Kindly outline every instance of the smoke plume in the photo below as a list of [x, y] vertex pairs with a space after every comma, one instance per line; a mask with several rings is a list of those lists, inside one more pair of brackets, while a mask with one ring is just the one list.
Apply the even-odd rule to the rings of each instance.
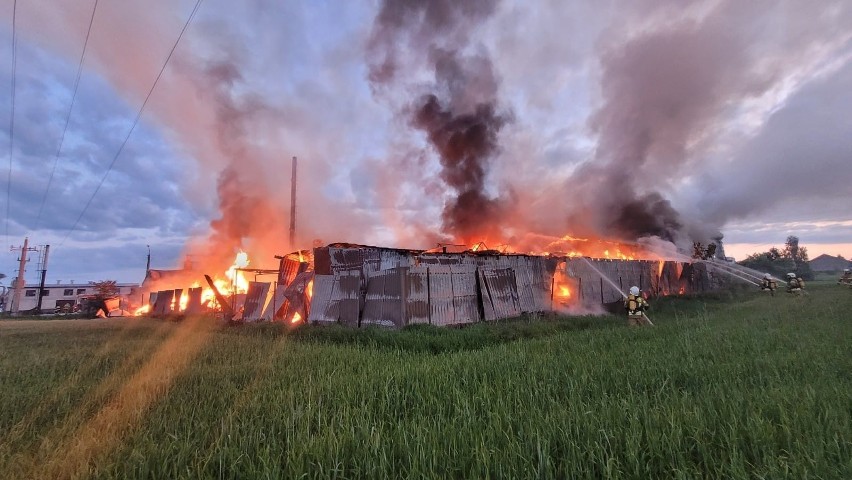
[[[652, 235], [673, 241], [710, 240], [730, 217], [718, 214], [717, 205], [730, 203], [724, 198], [681, 191], [677, 210], [668, 200], [686, 180], [699, 186], [691, 191], [705, 193], [703, 185], [711, 175], [716, 178], [724, 166], [705, 163], [732, 133], [728, 129], [738, 113], [737, 109], [757, 102], [789, 77], [808, 55], [809, 50], [817, 52], [826, 49], [812, 25], [797, 24], [799, 18], [808, 18], [806, 11], [769, 9], [769, 4], [725, 0], [709, 6], [697, 4], [689, 15], [671, 15], [683, 6], [665, 1], [644, 2], [641, 13], [631, 18], [637, 23], [647, 22], [645, 27], [625, 36], [613, 28], [605, 31], [599, 50], [602, 102], [587, 123], [598, 138], [593, 158], [566, 180], [565, 192], [575, 206], [568, 214], [569, 223], [626, 239]], [[798, 34], [797, 41], [779, 44], [764, 30], [778, 15], [799, 16], [787, 19], [786, 27]], [[751, 209], [766, 202], [757, 196], [761, 182], [753, 177], [751, 191], [742, 197], [756, 197], [740, 203], [739, 208]], [[741, 168], [773, 171], [765, 162], [759, 167], [747, 163]], [[678, 213], [685, 207], [690, 216]], [[767, 26], [754, 28], [763, 21]]]
[[[419, 248], [452, 237], [466, 243], [496, 239], [522, 251], [559, 251], [565, 243], [590, 244], [574, 237], [631, 240], [652, 235], [684, 244], [708, 240], [732, 219], [772, 216], [775, 223], [790, 222], [789, 211], [798, 210], [796, 220], [847, 219], [850, 177], [848, 166], [852, 66], [852, 3], [842, 0], [808, 1], [638, 0], [610, 10], [595, 2], [504, 2], [497, 0], [379, 1], [373, 25], [362, 25], [368, 4], [344, 1], [334, 12], [347, 20], [330, 29], [329, 9], [308, 3], [205, 2], [180, 43], [141, 120], [164, 153], [144, 145], [136, 132], [122, 157], [131, 157], [133, 147], [175, 163], [160, 171], [156, 160], [139, 163], [172, 197], [148, 189], [152, 209], [181, 211], [180, 237], [190, 232], [188, 252], [210, 260], [210, 271], [226, 268], [238, 248], [250, 252], [254, 266], [268, 266], [272, 256], [308, 246], [314, 238]], [[153, 0], [146, 2], [100, 2], [84, 64], [83, 86], [103, 85], [126, 109], [101, 114], [99, 99], [75, 107], [69, 137], [100, 148], [103, 154], [67, 150], [59, 164], [71, 170], [71, 158], [111, 159], [112, 146], [143, 99], [190, 10], [187, 5]], [[92, 9], [80, 3], [33, 0], [19, 17], [21, 41], [61, 59], [71, 79]], [[44, 79], [45, 86], [20, 104], [15, 145], [43, 146], [45, 135], [25, 123], [52, 125], [65, 104], [52, 85], [71, 83], [60, 76]], [[289, 158], [300, 156], [297, 245], [286, 244], [289, 215]], [[69, 174], [68, 205], [91, 192], [83, 177]], [[99, 219], [132, 222], [136, 216], [112, 205]], [[94, 177], [104, 169], [103, 162], [72, 164]], [[38, 56], [22, 55], [18, 75], [34, 74], [25, 61], [39, 61]], [[33, 97], [45, 100], [44, 115], [32, 108]], [[444, 235], [436, 239], [434, 223], [440, 222]], [[120, 158], [115, 174], [128, 162], [137, 158]], [[33, 161], [52, 156], [35, 150]], [[41, 179], [32, 174], [34, 196]], [[76, 213], [55, 209], [57, 217]]]
[[657, 29], [650, 29], [624, 41], [606, 46], [600, 57], [602, 104], [589, 120], [589, 127], [599, 138], [593, 160], [569, 180], [568, 189], [590, 196], [594, 191], [607, 193], [607, 199], [580, 203], [593, 210], [582, 215], [592, 217], [596, 229], [628, 239], [651, 235], [674, 241], [683, 236], [685, 222], [664, 195], [672, 183], [683, 177], [703, 136], [712, 132], [715, 122], [729, 103], [758, 93], [773, 79], [774, 71], [756, 68], [755, 55], [746, 48], [747, 33], [732, 26], [730, 19], [741, 9], [732, 2], [722, 2], [702, 19], [685, 19]]
[[416, 67], [426, 68], [435, 76], [430, 91], [414, 100], [401, 112], [412, 126], [423, 131], [433, 150], [438, 154], [441, 168], [440, 177], [453, 194], [442, 209], [442, 230], [458, 240], [468, 243], [490, 237], [498, 239], [500, 212], [507, 200], [488, 195], [486, 181], [490, 163], [499, 151], [498, 134], [508, 120], [507, 115], [499, 113], [498, 82], [490, 57], [481, 49], [473, 53], [464, 53], [471, 48], [467, 34], [471, 25], [475, 25], [494, 12], [496, 1], [483, 0], [464, 2], [445, 0], [432, 2], [396, 1], [385, 1], [376, 19], [369, 49], [371, 58], [369, 78], [377, 91], [398, 81], [401, 57], [414, 59]]

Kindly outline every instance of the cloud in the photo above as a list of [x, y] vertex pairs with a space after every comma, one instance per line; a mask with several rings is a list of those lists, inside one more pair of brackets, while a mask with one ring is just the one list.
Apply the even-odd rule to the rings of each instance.
[[[722, 166], [705, 179], [700, 200], [706, 216], [718, 222], [747, 218], [771, 218], [785, 217], [789, 220], [810, 219], [851, 218], [848, 201], [852, 194], [852, 171], [849, 167], [852, 148], [852, 120], [848, 112], [852, 111], [852, 60], [840, 69], [803, 87], [770, 116], [757, 134], [746, 142], [727, 165]], [[848, 51], [852, 55], [852, 41]]]
[[[367, 4], [206, 1], [182, 40], [140, 123], [88, 213], [56, 257], [56, 268], [83, 268], [60, 259], [95, 244], [116, 256], [145, 244], [168, 246], [170, 260], [180, 262], [179, 243], [224, 262], [236, 248], [249, 248], [261, 264], [290, 249], [309, 245], [313, 239], [428, 248], [447, 231], [446, 207], [472, 189], [493, 214], [482, 218], [500, 242], [532, 249], [553, 236], [595, 234], [627, 238], [670, 231], [672, 238], [702, 238], [728, 226], [735, 237], [741, 223], [766, 220], [782, 229], [795, 220], [848, 221], [849, 181], [843, 152], [849, 152], [849, 64], [852, 5], [841, 0], [769, 2], [643, 0], [614, 8], [593, 1], [532, 3], [519, 1], [431, 2], [414, 17]], [[74, 113], [41, 224], [32, 222], [56, 152], [91, 7], [83, 3], [36, 0], [20, 7], [15, 145], [10, 234], [59, 242], [101, 179], [193, 4], [161, 0], [99, 4]], [[485, 162], [478, 163], [472, 184], [446, 182], [454, 177], [429, 142], [429, 129], [419, 131], [409, 120], [431, 92], [456, 120], [491, 102], [497, 122]], [[288, 245], [290, 157], [300, 157], [298, 244]], [[808, 231], [834, 241], [846, 231], [836, 225]], [[10, 91], [10, 64], [0, 64], [0, 91]], [[8, 146], [8, 118], [0, 115], [0, 153]], [[374, 21], [384, 15], [388, 28], [377, 35]], [[9, 111], [9, 95], [0, 95], [0, 112]], [[0, 42], [0, 56], [10, 58], [9, 42]], [[448, 50], [452, 61], [436, 62]], [[0, 32], [10, 36], [8, 22]]]

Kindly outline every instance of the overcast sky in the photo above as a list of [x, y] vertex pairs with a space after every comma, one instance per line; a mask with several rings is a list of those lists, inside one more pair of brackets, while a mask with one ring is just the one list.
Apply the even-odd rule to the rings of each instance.
[[[795, 234], [814, 257], [821, 253], [852, 255], [852, 1], [709, 1], [477, 0], [454, 2], [205, 0], [185, 32], [125, 148], [115, 156], [196, 1], [185, 0], [99, 1], [94, 19], [73, 109], [69, 110], [94, 0], [33, 0], [17, 2], [14, 77], [12, 39], [13, 1], [1, 0], [0, 15], [0, 165], [2, 169], [2, 233], [8, 246], [51, 244], [48, 281], [143, 280], [148, 244], [154, 268], [176, 268], [186, 253], [218, 261], [246, 248], [258, 268], [276, 266], [273, 255], [311, 246], [315, 240], [430, 249], [438, 241], [481, 238], [492, 244], [533, 245], [531, 239], [577, 234], [629, 239], [652, 233], [682, 243], [724, 233], [728, 254], [738, 257], [782, 243]], [[299, 207], [297, 243], [288, 245], [290, 157], [299, 157]], [[18, 252], [7, 252], [0, 271], [14, 277]], [[467, 133], [461, 154], [453, 127]], [[28, 284], [37, 281], [34, 259], [26, 273]], [[102, 187], [92, 196], [113, 161]]]

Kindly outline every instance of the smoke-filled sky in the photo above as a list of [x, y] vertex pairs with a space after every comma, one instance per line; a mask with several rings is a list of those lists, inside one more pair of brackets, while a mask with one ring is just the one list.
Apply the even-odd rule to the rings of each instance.
[[[12, 0], [2, 0], [0, 14], [0, 150], [3, 179], [2, 233], [8, 245], [51, 244], [47, 281], [142, 280], [148, 244], [154, 268], [178, 267], [186, 254], [215, 270], [244, 248], [259, 268], [277, 265], [273, 255], [311, 246], [316, 240], [431, 249], [437, 242], [507, 244], [533, 251], [566, 234], [628, 240], [654, 235], [684, 245], [724, 233], [726, 253], [737, 257], [783, 244], [787, 235], [797, 235], [810, 254], [852, 254], [852, 1], [649, 0], [616, 2], [547, 0], [242, 2], [205, 0], [189, 25], [124, 149], [116, 156], [146, 96], [196, 2], [190, 0], [98, 1], [73, 110], [60, 148], [94, 0], [16, 2], [15, 74], [13, 78]], [[288, 243], [290, 157], [300, 158], [296, 245]], [[9, 252], [0, 272], [15, 276], [17, 252]], [[76, 222], [112, 161], [116, 163], [84, 215]], [[34, 260], [25, 278], [37, 281]], [[10, 126], [14, 77], [14, 123]]]

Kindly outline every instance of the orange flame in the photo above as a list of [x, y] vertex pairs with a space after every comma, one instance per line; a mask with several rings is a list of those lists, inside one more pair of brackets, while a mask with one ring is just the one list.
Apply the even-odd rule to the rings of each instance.
[[[610, 259], [633, 260], [637, 258], [655, 259], [659, 256], [648, 251], [637, 244], [628, 243], [600, 238], [580, 238], [569, 235], [565, 235], [561, 237], [544, 237], [536, 239], [533, 244], [526, 245], [523, 249], [509, 244], [501, 243], [503, 253], [520, 253], [534, 255], [551, 255], [556, 256], [601, 258]], [[469, 251], [477, 251], [487, 249], [485, 239], [471, 246]]]
[[302, 319], [302, 317], [300, 313], [298, 312], [296, 312], [292, 318], [291, 320], [291, 324], [295, 324], [301, 321]]
[[136, 316], [142, 316], [146, 314], [150, 311], [151, 308], [149, 304], [147, 304], [140, 307], [135, 310], [133, 315]]
[[[240, 249], [236, 256], [234, 262], [226, 272], [226, 276], [231, 282], [232, 288], [225, 288], [226, 291], [237, 293], [245, 293], [248, 289], [248, 281], [245, 277], [242, 271], [237, 270], [239, 269], [248, 267], [249, 263], [248, 254]], [[220, 288], [218, 281], [216, 287]]]

